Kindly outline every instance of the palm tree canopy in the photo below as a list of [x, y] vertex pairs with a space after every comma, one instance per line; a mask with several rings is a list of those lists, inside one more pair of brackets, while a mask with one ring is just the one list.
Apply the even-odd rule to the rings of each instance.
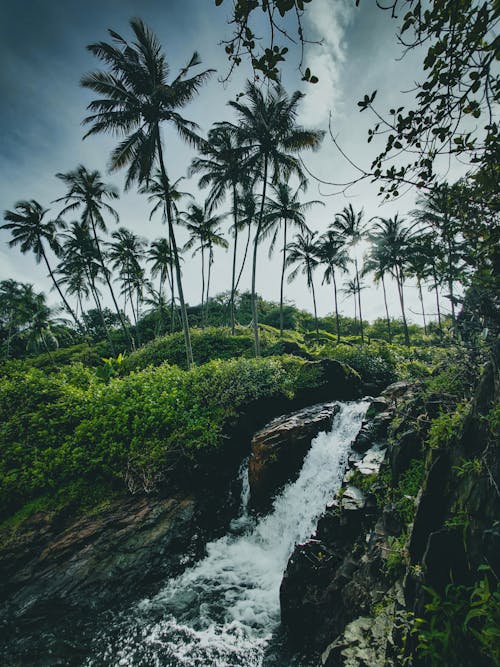
[[63, 202], [65, 205], [59, 215], [60, 217], [70, 212], [81, 209], [81, 220], [91, 227], [93, 222], [96, 227], [102, 231], [106, 231], [106, 225], [102, 214], [103, 210], [110, 214], [118, 223], [118, 212], [107, 202], [120, 198], [117, 189], [112, 185], [104, 183], [98, 170], [89, 171], [83, 165], [79, 165], [75, 170], [64, 173], [57, 173], [56, 177], [63, 181], [68, 189], [64, 196], [55, 200], [55, 202]]
[[181, 220], [182, 223], [190, 233], [191, 237], [184, 246], [184, 250], [190, 250], [198, 244], [192, 255], [203, 249], [210, 249], [215, 245], [221, 247], [227, 248], [228, 244], [220, 232], [219, 226], [225, 215], [211, 215], [209, 212], [209, 201], [208, 199], [203, 207], [196, 204], [192, 204], [187, 212], [183, 216]]
[[136, 182], [149, 182], [154, 166], [161, 122], [168, 122], [174, 126], [182, 138], [195, 145], [200, 142], [197, 132], [198, 126], [180, 115], [179, 111], [191, 101], [213, 70], [206, 70], [188, 77], [192, 69], [201, 63], [196, 51], [172, 81], [168, 82], [170, 71], [166, 58], [154, 33], [137, 17], [130, 21], [135, 40], [130, 42], [113, 30], [108, 31], [112, 39], [112, 43], [101, 42], [90, 44], [88, 50], [107, 65], [108, 71], [95, 71], [85, 74], [80, 84], [100, 95], [86, 107], [92, 113], [83, 120], [90, 128], [84, 137], [103, 132], [108, 132], [123, 138], [111, 153], [110, 167], [112, 171], [128, 166], [125, 188]]
[[247, 82], [245, 93], [247, 100], [246, 104], [234, 101], [228, 102], [237, 113], [239, 122], [237, 132], [239, 143], [248, 149], [243, 165], [248, 172], [259, 174], [265, 159], [269, 163], [273, 177], [273, 182], [277, 183], [282, 180], [287, 181], [291, 175], [295, 174], [304, 181], [303, 173], [299, 160], [293, 154], [305, 149], [318, 150], [324, 135], [324, 131], [307, 129], [297, 124], [298, 106], [304, 95], [297, 91], [289, 97], [279, 83], [265, 94], [253, 82]]
[[158, 169], [149, 182], [145, 184], [139, 189], [139, 193], [148, 195], [148, 203], [154, 204], [149, 217], [150, 221], [154, 215], [160, 208], [162, 211], [162, 221], [165, 222], [167, 218], [166, 203], [169, 200], [172, 210], [177, 218], [179, 214], [178, 205], [184, 197], [188, 197], [192, 199], [194, 197], [188, 192], [180, 191], [178, 188], [179, 183], [185, 179], [182, 176], [171, 184], [168, 176], [165, 183], [161, 173]]
[[299, 272], [306, 276], [307, 285], [311, 288], [313, 270], [319, 265], [320, 261], [318, 254], [318, 244], [316, 240], [316, 232], [304, 235], [300, 234], [297, 235], [295, 241], [287, 245], [287, 251], [288, 253], [286, 261], [287, 266], [297, 265], [292, 271], [288, 277], [288, 283], [295, 279]]
[[174, 260], [170, 242], [165, 237], [152, 241], [147, 252], [147, 260], [151, 265], [151, 275], [155, 277], [166, 273], [173, 265]]
[[61, 221], [45, 220], [48, 209], [44, 209], [36, 200], [23, 200], [16, 203], [14, 210], [8, 210], [4, 212], [4, 218], [7, 222], [0, 226], [0, 229], [7, 229], [13, 234], [8, 246], [19, 245], [22, 253], [32, 251], [38, 264], [44, 256], [44, 241], [57, 256], [61, 254], [61, 246], [57, 237], [57, 230], [65, 225]]
[[207, 201], [209, 213], [218, 206], [229, 191], [240, 183], [245, 174], [242, 165], [248, 149], [239, 143], [237, 127], [227, 122], [221, 122], [215, 124], [208, 134], [207, 141], [202, 143], [199, 148], [201, 155], [193, 159], [189, 171], [190, 175], [202, 173], [199, 183], [200, 188], [210, 187], [210, 192]]
[[325, 269], [323, 279], [323, 283], [330, 284], [334, 277], [334, 273], [337, 269], [342, 272], [346, 272], [350, 259], [344, 244], [339, 239], [333, 231], [329, 230], [319, 238], [317, 253], [321, 263], [325, 265]]
[[415, 224], [411, 225], [406, 224], [405, 220], [401, 218], [397, 214], [391, 218], [378, 218], [376, 223], [370, 232], [369, 237], [379, 264], [379, 269], [382, 268], [386, 271], [388, 270], [394, 273], [397, 268], [401, 271], [405, 270], [408, 260], [410, 243], [419, 232], [415, 230]]
[[355, 213], [351, 203], [349, 206], [344, 208], [341, 212], [336, 215], [334, 220], [329, 229], [336, 234], [339, 240], [354, 247], [362, 238], [364, 230], [364, 225], [363, 221], [364, 213], [363, 209]]
[[281, 222], [285, 221], [292, 226], [297, 228], [300, 233], [306, 235], [311, 233], [306, 223], [305, 213], [314, 205], [324, 205], [324, 203], [318, 200], [311, 200], [307, 202], [300, 202], [299, 195], [304, 186], [300, 185], [294, 190], [286, 183], [281, 182], [271, 186], [274, 196], [266, 197], [264, 216], [264, 225], [261, 235], [261, 240], [272, 234], [269, 255], [273, 252]]

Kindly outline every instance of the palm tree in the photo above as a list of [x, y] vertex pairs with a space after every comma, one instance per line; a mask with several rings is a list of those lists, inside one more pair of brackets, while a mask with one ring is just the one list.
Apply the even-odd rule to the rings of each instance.
[[53, 310], [45, 302], [45, 296], [41, 293], [36, 296], [36, 310], [29, 322], [24, 334], [26, 341], [26, 349], [34, 352], [38, 354], [42, 346], [47, 353], [52, 364], [55, 364], [51, 351], [50, 343], [52, 347], [57, 349], [59, 345], [58, 340], [53, 328], [58, 322], [53, 317]]
[[338, 304], [338, 296], [336, 278], [336, 271], [346, 272], [350, 260], [344, 245], [332, 231], [328, 231], [320, 237], [318, 247], [318, 254], [321, 262], [326, 267], [324, 272], [323, 281], [328, 284], [333, 283], [334, 293], [334, 302], [336, 322], [337, 338], [337, 342], [340, 342], [340, 324]]
[[214, 260], [214, 247], [218, 247], [226, 249], [230, 246], [221, 233], [219, 225], [219, 221], [225, 216], [212, 216], [205, 221], [205, 245], [208, 251], [208, 268], [205, 314], [205, 320], [208, 321], [209, 297], [210, 288], [211, 270]]
[[[158, 170], [148, 183], [139, 188], [139, 193], [148, 195], [148, 203], [154, 204], [149, 217], [150, 221], [157, 211], [161, 211], [163, 224], [168, 224], [167, 208], [168, 210], [167, 202], [170, 202], [170, 206], [174, 222], [179, 222], [179, 211], [178, 206], [183, 198], [187, 197], [193, 199], [191, 194], [178, 189], [179, 183], [184, 180], [184, 176], [179, 178], [171, 184], [168, 178], [166, 182], [163, 181], [161, 172]], [[174, 278], [175, 262], [172, 240], [167, 227], [167, 240], [172, 258], [170, 265], [169, 284], [171, 295], [171, 331], [174, 332], [175, 324], [175, 282]]]
[[[97, 252], [97, 247], [90, 233], [87, 223], [81, 220], [71, 222], [62, 236], [63, 242], [61, 259], [57, 270], [67, 284], [77, 275], [84, 273], [88, 287], [92, 296], [113, 354], [115, 354], [115, 348], [104, 315], [97, 283], [103, 280], [101, 264]], [[84, 291], [81, 296], [85, 296]]]
[[239, 144], [236, 128], [228, 122], [216, 123], [209, 132], [207, 140], [200, 147], [201, 156], [193, 159], [190, 169], [191, 174], [202, 173], [199, 183], [200, 188], [210, 186], [210, 192], [207, 200], [208, 208], [210, 212], [222, 202], [226, 195], [230, 193], [232, 200], [233, 223], [232, 228], [234, 236], [230, 304], [230, 321], [231, 331], [234, 336], [235, 328], [235, 293], [238, 234], [240, 227], [238, 220], [238, 185], [243, 181], [245, 174], [241, 167], [246, 149]]
[[[125, 297], [124, 311], [126, 311], [126, 304], [128, 298], [132, 312], [138, 337], [140, 332], [137, 330], [139, 315], [139, 304], [143, 286], [144, 272], [140, 263], [145, 257], [144, 251], [146, 244], [145, 240], [124, 227], [119, 228], [111, 234], [113, 241], [107, 244], [109, 249], [108, 256], [112, 263], [112, 268], [118, 272], [122, 288], [122, 293]], [[135, 308], [134, 305], [134, 291], [135, 293]]]
[[108, 213], [117, 223], [119, 219], [117, 211], [108, 202], [119, 198], [117, 189], [113, 186], [102, 181], [100, 172], [96, 170], [92, 171], [87, 170], [83, 165], [79, 165], [75, 170], [64, 173], [57, 173], [56, 177], [63, 181], [68, 188], [66, 194], [54, 201], [64, 203], [64, 207], [58, 216], [61, 217], [70, 212], [81, 210], [81, 219], [92, 231], [98, 259], [116, 311], [126, 338], [132, 344], [132, 340], [117, 302], [112, 286], [110, 273], [106, 267], [97, 232], [98, 228], [102, 233], [108, 231], [102, 212]]
[[[336, 215], [334, 221], [330, 226], [331, 231], [338, 236], [339, 240], [343, 241], [346, 245], [351, 246], [354, 251], [358, 243], [362, 240], [364, 229], [364, 221], [363, 223], [364, 211], [362, 209], [356, 213], [350, 203], [349, 206], [344, 208], [340, 213]], [[357, 257], [354, 254], [355, 274], [355, 278], [358, 285], [357, 296], [358, 300], [361, 338], [361, 342], [364, 343], [364, 332], [361, 302], [361, 292]]]
[[342, 291], [347, 297], [352, 296], [354, 300], [354, 325], [356, 332], [358, 328], [358, 296], [360, 291], [367, 287], [361, 282], [354, 278], [345, 282]]
[[315, 240], [317, 232], [313, 232], [305, 235], [301, 234], [297, 235], [294, 242], [288, 244], [287, 249], [288, 254], [287, 261], [287, 266], [290, 267], [296, 265], [288, 277], [289, 283], [295, 279], [299, 272], [306, 276], [307, 287], [311, 290], [313, 301], [315, 324], [317, 342], [319, 342], [319, 330], [316, 299], [313, 277], [314, 271], [320, 263], [318, 252], [318, 244]]
[[[159, 288], [157, 292], [158, 297], [156, 301], [163, 308], [166, 302], [164, 296], [164, 283], [168, 278], [173, 267], [173, 255], [170, 241], [165, 238], [161, 238], [154, 241], [152, 241], [147, 252], [147, 262], [151, 263], [151, 275], [154, 279], [159, 275]], [[160, 311], [159, 328], [161, 334], [163, 328], [163, 310]], [[173, 301], [173, 281], [169, 286]], [[173, 320], [171, 323], [173, 327]]]
[[438, 263], [441, 255], [442, 260], [441, 280], [446, 283], [449, 291], [448, 297], [450, 301], [453, 330], [456, 336], [457, 332], [455, 307], [456, 301], [454, 285], [461, 273], [462, 245], [459, 235], [460, 225], [460, 212], [455, 209], [454, 202], [461, 200], [454, 186], [450, 187], [446, 182], [435, 186], [428, 194], [417, 199], [417, 205], [421, 207], [411, 212], [413, 219], [417, 222], [434, 231], [438, 241], [434, 249], [434, 254]]
[[9, 242], [10, 247], [20, 245], [21, 252], [24, 254], [29, 251], [34, 253], [37, 265], [43, 259], [53, 283], [66, 309], [73, 319], [77, 327], [81, 328], [77, 317], [64, 295], [48, 261], [45, 248], [45, 243], [58, 257], [61, 253], [61, 246], [57, 236], [58, 229], [62, 229], [65, 225], [59, 220], [43, 220], [49, 209], [44, 209], [36, 200], [23, 200], [16, 203], [15, 210], [8, 210], [4, 212], [4, 219], [8, 222], [0, 226], [0, 229], [11, 230], [12, 238]]
[[304, 95], [297, 91], [289, 98], [279, 84], [265, 94], [252, 82], [247, 82], [245, 94], [248, 100], [247, 104], [234, 101], [228, 102], [238, 115], [238, 142], [248, 149], [242, 167], [250, 174], [262, 182], [262, 190], [260, 208], [254, 240], [252, 268], [252, 313], [256, 356], [260, 355], [256, 290], [257, 252], [264, 219], [264, 212], [268, 182], [270, 176], [273, 183], [287, 181], [293, 173], [304, 180], [300, 162], [293, 154], [305, 149], [318, 149], [325, 133], [317, 130], [309, 130], [298, 125], [296, 121], [299, 103]]
[[[186, 228], [190, 234], [190, 238], [184, 247], [184, 250], [190, 250], [194, 248], [193, 256], [200, 251], [201, 257], [201, 272], [202, 282], [201, 305], [201, 324], [203, 329], [205, 321], [205, 292], [207, 292], [207, 301], [209, 288], [211, 265], [213, 262], [213, 246], [218, 245], [223, 247], [227, 247], [227, 243], [219, 233], [219, 224], [224, 216], [210, 215], [209, 210], [209, 202], [208, 199], [203, 207], [196, 204], [192, 204], [182, 218], [182, 223]], [[205, 281], [205, 250], [209, 250], [209, 271], [208, 282]]]
[[0, 281], [0, 328], [2, 336], [2, 345], [5, 345], [5, 358], [8, 359], [11, 354], [12, 343], [19, 339], [19, 335], [26, 326], [30, 322], [37, 310], [37, 296], [31, 284], [21, 283], [11, 279]]
[[81, 84], [100, 95], [87, 106], [91, 113], [83, 122], [91, 126], [86, 136], [103, 132], [119, 135], [124, 137], [111, 153], [111, 170], [118, 170], [128, 165], [125, 187], [129, 188], [133, 183], [148, 184], [155, 168], [159, 168], [165, 195], [166, 212], [169, 234], [172, 244], [185, 341], [188, 368], [193, 362], [189, 326], [184, 298], [178, 249], [175, 238], [173, 216], [161, 132], [162, 123], [167, 122], [174, 126], [182, 138], [192, 144], [198, 144], [197, 125], [181, 116], [178, 110], [183, 108], [193, 98], [213, 70], [206, 70], [187, 79], [192, 68], [200, 64], [198, 53], [194, 54], [172, 82], [168, 83], [169, 68], [160, 44], [155, 36], [140, 19], [134, 18], [130, 24], [136, 40], [131, 44], [115, 31], [109, 31], [114, 43], [98, 42], [88, 46], [89, 51], [106, 64], [110, 70], [91, 72], [82, 78]]
[[390, 269], [388, 261], [388, 255], [386, 247], [377, 241], [374, 237], [368, 236], [372, 242], [368, 254], [365, 258], [362, 270], [362, 277], [372, 272], [375, 284], [381, 282], [383, 290], [383, 294], [386, 317], [386, 321], [388, 333], [388, 341], [392, 343], [392, 335], [390, 319], [388, 307], [387, 296], [385, 281], [385, 277]]
[[287, 183], [280, 183], [271, 186], [274, 194], [274, 199], [270, 197], [266, 198], [265, 217], [264, 227], [262, 231], [262, 240], [268, 235], [272, 235], [269, 253], [270, 257], [275, 247], [279, 230], [283, 223], [282, 268], [280, 286], [280, 336], [283, 335], [284, 322], [283, 317], [284, 279], [286, 266], [287, 242], [287, 233], [290, 227], [295, 227], [301, 234], [306, 235], [310, 233], [305, 220], [305, 212], [315, 204], [324, 205], [322, 201], [314, 200], [306, 202], [299, 202], [299, 192], [305, 187], [301, 183], [294, 192]]
[[411, 241], [415, 233], [414, 229], [415, 225], [407, 226], [404, 221], [397, 214], [392, 218], [377, 218], [377, 222], [369, 235], [374, 244], [380, 246], [385, 257], [385, 265], [390, 270], [396, 281], [401, 308], [405, 337], [405, 341], [406, 345], [410, 345], [410, 339], [406, 316], [404, 300], [404, 290], [405, 274], [408, 263], [408, 253]]

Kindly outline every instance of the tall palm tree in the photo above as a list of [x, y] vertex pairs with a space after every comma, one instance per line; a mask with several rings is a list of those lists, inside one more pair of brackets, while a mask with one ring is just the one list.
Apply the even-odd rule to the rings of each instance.
[[230, 246], [227, 241], [223, 236], [218, 223], [226, 216], [212, 216], [206, 220], [205, 227], [205, 243], [208, 253], [208, 269], [207, 284], [205, 304], [205, 321], [208, 321], [209, 297], [210, 289], [211, 271], [214, 261], [214, 247], [218, 247], [226, 249]]
[[441, 280], [447, 284], [449, 294], [447, 295], [450, 301], [453, 330], [457, 335], [455, 283], [461, 273], [461, 264], [463, 259], [462, 240], [459, 235], [460, 227], [460, 211], [456, 209], [456, 201], [460, 201], [459, 190], [453, 186], [443, 183], [434, 187], [428, 194], [417, 199], [417, 204], [419, 208], [411, 212], [413, 219], [417, 222], [434, 231], [438, 239], [438, 243], [434, 249], [436, 264], [441, 263]]
[[[166, 302], [164, 294], [164, 283], [168, 279], [173, 267], [173, 255], [170, 241], [166, 238], [161, 238], [152, 241], [147, 252], [147, 262], [151, 264], [151, 275], [154, 279], [159, 276], [159, 286], [157, 293], [156, 303], [161, 307], [159, 322], [159, 334], [164, 330], [163, 324], [163, 313]], [[173, 281], [169, 285], [172, 298], [174, 298], [173, 291]]]
[[12, 239], [8, 242], [11, 247], [19, 245], [23, 254], [30, 251], [34, 253], [37, 265], [43, 259], [53, 283], [66, 309], [73, 319], [77, 327], [81, 328], [76, 315], [64, 295], [49, 263], [45, 248], [45, 244], [53, 251], [56, 256], [61, 256], [61, 246], [57, 236], [58, 229], [62, 229], [65, 225], [59, 220], [44, 220], [49, 209], [45, 209], [34, 199], [18, 201], [14, 210], [8, 210], [4, 212], [4, 218], [7, 222], [0, 226], [0, 229], [6, 229], [12, 232]]
[[280, 336], [283, 335], [284, 322], [283, 313], [284, 289], [284, 280], [286, 267], [287, 249], [287, 232], [293, 226], [303, 235], [310, 233], [305, 220], [305, 212], [315, 204], [324, 205], [320, 200], [311, 200], [307, 202], [301, 202], [299, 198], [300, 191], [305, 187], [302, 183], [294, 190], [286, 183], [282, 182], [271, 186], [274, 197], [267, 197], [266, 201], [264, 227], [262, 231], [262, 240], [270, 234], [271, 240], [269, 255], [271, 256], [275, 246], [280, 228], [283, 224], [282, 265], [280, 287]]
[[233, 224], [232, 228], [234, 236], [230, 301], [230, 321], [231, 331], [234, 336], [235, 328], [235, 295], [238, 234], [240, 227], [238, 220], [238, 186], [246, 176], [242, 168], [242, 164], [246, 149], [240, 145], [235, 126], [227, 122], [216, 123], [209, 133], [207, 139], [200, 147], [200, 156], [193, 159], [190, 169], [191, 174], [202, 173], [199, 183], [200, 188], [210, 186], [210, 191], [207, 201], [210, 212], [222, 202], [226, 195], [230, 194], [232, 201]]
[[381, 247], [385, 256], [386, 265], [396, 280], [402, 315], [406, 345], [410, 345], [410, 338], [406, 315], [404, 299], [404, 285], [408, 263], [409, 248], [411, 241], [415, 234], [415, 225], [409, 226], [397, 214], [392, 218], [377, 218], [378, 222], [374, 226], [370, 233], [370, 237], [373, 243]]
[[342, 291], [347, 297], [353, 297], [354, 303], [354, 327], [357, 332], [358, 326], [358, 296], [360, 291], [367, 287], [355, 277], [345, 282]]
[[54, 201], [64, 203], [64, 207], [58, 216], [63, 217], [66, 213], [81, 210], [81, 219], [89, 228], [92, 232], [98, 259], [101, 266], [102, 274], [106, 282], [126, 339], [132, 345], [132, 340], [124, 319], [117, 302], [112, 285], [110, 273], [105, 264], [98, 237], [98, 230], [106, 233], [107, 227], [103, 216], [104, 212], [112, 216], [116, 223], [119, 219], [117, 211], [107, 202], [115, 200], [119, 197], [117, 189], [113, 186], [102, 181], [100, 172], [96, 170], [90, 171], [80, 164], [75, 170], [64, 173], [57, 173], [56, 177], [63, 181], [67, 188], [66, 194]]
[[[111, 236], [113, 241], [107, 244], [109, 249], [108, 256], [114, 270], [118, 271], [119, 278], [121, 282], [122, 293], [125, 297], [125, 304], [124, 309], [126, 312], [126, 302], [129, 301], [137, 333], [139, 335], [137, 328], [139, 316], [139, 303], [143, 288], [144, 271], [141, 266], [141, 261], [145, 256], [145, 251], [146, 241], [126, 228], [122, 227], [114, 231]], [[134, 291], [135, 293], [135, 306], [134, 303]]]
[[287, 181], [291, 175], [296, 174], [302, 181], [304, 178], [299, 159], [294, 155], [305, 149], [318, 149], [325, 134], [321, 131], [307, 129], [297, 124], [298, 105], [304, 95], [296, 90], [289, 98], [279, 83], [265, 94], [252, 82], [247, 82], [245, 93], [248, 103], [232, 101], [228, 102], [238, 115], [238, 141], [248, 149], [243, 164], [246, 171], [262, 182], [261, 200], [254, 240], [252, 270], [252, 313], [256, 356], [260, 355], [256, 290], [257, 252], [264, 219], [264, 212], [268, 183], [270, 179], [275, 184], [281, 181]]
[[[139, 188], [139, 193], [147, 195], [149, 203], [153, 205], [149, 217], [150, 221], [155, 213], [160, 211], [162, 222], [168, 225], [168, 217], [167, 212], [169, 205], [174, 223], [178, 223], [180, 214], [178, 206], [185, 197], [193, 199], [193, 197], [189, 192], [185, 192], [178, 189], [179, 183], [184, 180], [184, 176], [179, 178], [172, 184], [169, 179], [163, 180], [161, 172], [157, 170], [154, 176], [149, 181]], [[171, 294], [171, 331], [174, 332], [175, 324], [175, 281], [174, 276], [175, 266], [175, 259], [172, 240], [167, 227], [167, 240], [172, 258], [172, 262], [170, 264], [169, 283]], [[179, 263], [182, 258], [179, 255]]]
[[362, 277], [372, 273], [375, 284], [381, 283], [382, 285], [388, 335], [388, 341], [392, 343], [392, 335], [385, 280], [386, 275], [390, 272], [390, 264], [387, 249], [383, 243], [378, 242], [376, 238], [369, 235], [371, 242], [371, 246], [364, 260], [362, 271]]
[[54, 326], [59, 322], [53, 316], [53, 309], [46, 304], [44, 295], [41, 293], [36, 296], [36, 310], [29, 322], [24, 334], [26, 342], [26, 350], [33, 351], [38, 354], [42, 348], [46, 351], [51, 361], [55, 366], [55, 362], [51, 351], [51, 347], [57, 349], [59, 345], [57, 337], [54, 331]]
[[337, 342], [340, 342], [340, 322], [338, 304], [338, 295], [336, 277], [336, 271], [346, 272], [350, 260], [348, 254], [342, 241], [339, 241], [336, 235], [330, 230], [320, 237], [318, 247], [318, 255], [322, 264], [325, 265], [325, 269], [322, 283], [333, 284], [334, 292], [334, 302], [336, 322]]
[[101, 264], [97, 252], [97, 247], [94, 240], [91, 236], [89, 228], [85, 221], [72, 221], [67, 227], [67, 231], [62, 234], [63, 243], [61, 259], [58, 266], [58, 272], [67, 285], [77, 274], [84, 273], [88, 287], [92, 296], [113, 354], [115, 354], [115, 347], [105, 319], [100, 298], [101, 295], [97, 284], [104, 279]]
[[0, 328], [2, 336], [2, 343], [5, 347], [5, 358], [8, 359], [11, 355], [11, 349], [14, 342], [19, 341], [19, 336], [33, 318], [37, 310], [37, 296], [31, 284], [21, 283], [11, 279], [0, 281]]
[[[219, 233], [219, 224], [223, 217], [218, 215], [210, 215], [209, 210], [209, 203], [208, 199], [203, 207], [196, 204], [192, 204], [182, 218], [182, 223], [186, 228], [190, 234], [190, 238], [184, 247], [184, 250], [191, 250], [194, 248], [193, 256], [199, 252], [201, 256], [201, 274], [202, 282], [201, 305], [201, 324], [203, 329], [205, 322], [205, 299], [208, 299], [211, 265], [213, 262], [213, 246], [218, 245], [223, 247], [227, 247], [227, 243]], [[209, 251], [209, 269], [208, 282], [205, 281], [205, 251]]]
[[100, 95], [87, 106], [91, 114], [83, 121], [91, 127], [85, 136], [103, 132], [124, 136], [122, 140], [111, 153], [111, 171], [128, 166], [125, 188], [129, 188], [133, 183], [148, 184], [155, 168], [159, 169], [165, 193], [167, 222], [173, 251], [185, 341], [188, 368], [193, 362], [189, 326], [184, 298], [178, 249], [175, 238], [172, 204], [169, 193], [167, 172], [164, 157], [164, 146], [161, 135], [162, 123], [167, 122], [175, 128], [183, 139], [192, 144], [198, 144], [197, 125], [185, 119], [179, 112], [193, 98], [213, 70], [206, 70], [187, 78], [193, 68], [201, 63], [196, 52], [173, 80], [168, 82], [169, 68], [159, 42], [155, 36], [140, 19], [134, 18], [130, 23], [135, 38], [135, 42], [130, 42], [114, 31], [109, 31], [114, 43], [98, 42], [88, 46], [89, 51], [106, 64], [109, 71], [95, 71], [83, 76], [81, 84]]
[[288, 277], [288, 282], [293, 281], [300, 271], [306, 278], [306, 283], [312, 294], [314, 311], [316, 335], [317, 342], [319, 342], [319, 329], [317, 311], [316, 297], [313, 276], [314, 271], [320, 263], [320, 259], [318, 255], [318, 244], [316, 240], [316, 232], [304, 234], [299, 234], [295, 237], [295, 241], [289, 244], [287, 248], [287, 266], [290, 267], [296, 265]]
[[338, 235], [339, 240], [341, 240], [347, 245], [353, 248], [354, 253], [355, 277], [358, 287], [357, 295], [358, 301], [360, 325], [361, 337], [361, 342], [364, 343], [364, 332], [362, 311], [361, 304], [361, 292], [359, 274], [358, 261], [355, 252], [356, 247], [362, 239], [364, 231], [364, 213], [363, 209], [355, 213], [351, 203], [348, 207], [344, 207], [342, 211], [336, 215], [334, 221], [330, 226], [331, 231]]

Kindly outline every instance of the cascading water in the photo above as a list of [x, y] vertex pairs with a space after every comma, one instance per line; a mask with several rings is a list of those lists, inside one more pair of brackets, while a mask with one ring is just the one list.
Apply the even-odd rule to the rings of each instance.
[[264, 664], [266, 652], [279, 623], [279, 589], [284, 570], [295, 544], [308, 538], [314, 529], [319, 516], [340, 486], [351, 442], [357, 433], [367, 405], [363, 402], [341, 403], [341, 409], [335, 418], [332, 432], [319, 434], [313, 442], [298, 479], [286, 487], [275, 501], [271, 513], [257, 520], [247, 512], [248, 486], [246, 471], [243, 477], [241, 514], [232, 523], [227, 535], [208, 544], [206, 557], [174, 579], [169, 580], [155, 597], [144, 600], [125, 613], [104, 636], [97, 638], [87, 665], [199, 667], [259, 667]]

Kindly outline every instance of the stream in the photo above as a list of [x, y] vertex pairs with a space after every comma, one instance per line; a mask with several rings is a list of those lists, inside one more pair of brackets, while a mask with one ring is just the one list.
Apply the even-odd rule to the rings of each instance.
[[284, 571], [295, 544], [302, 542], [311, 535], [326, 504], [332, 500], [341, 483], [351, 443], [358, 431], [368, 403], [360, 401], [340, 404], [340, 412], [335, 416], [331, 432], [319, 434], [314, 440], [297, 480], [287, 485], [275, 501], [270, 514], [257, 518], [247, 510], [249, 493], [246, 463], [240, 471], [242, 485], [240, 514], [232, 522], [227, 534], [207, 545], [205, 557], [185, 570], [180, 576], [167, 580], [160, 591], [153, 597], [145, 599], [115, 616], [111, 624], [95, 637], [89, 649], [90, 657], [85, 664], [89, 667], [107, 665], [132, 667], [281, 667], [292, 665], [306, 667], [304, 661], [287, 653], [286, 642], [280, 630], [279, 588]]

